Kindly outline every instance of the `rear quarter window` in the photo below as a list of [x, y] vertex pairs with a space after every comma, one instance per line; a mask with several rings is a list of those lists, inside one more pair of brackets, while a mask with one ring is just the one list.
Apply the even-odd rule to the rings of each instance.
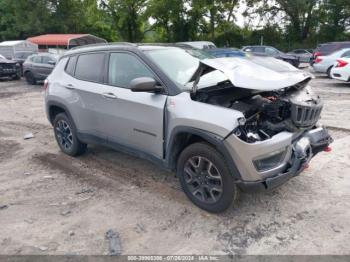
[[72, 76], [74, 76], [74, 73], [77, 60], [77, 56], [74, 56], [70, 57], [67, 63], [65, 70], [65, 72]]
[[75, 77], [79, 79], [94, 82], [102, 82], [105, 59], [105, 54], [103, 53], [90, 53], [92, 54], [87, 54], [79, 55], [76, 65], [75, 72]]

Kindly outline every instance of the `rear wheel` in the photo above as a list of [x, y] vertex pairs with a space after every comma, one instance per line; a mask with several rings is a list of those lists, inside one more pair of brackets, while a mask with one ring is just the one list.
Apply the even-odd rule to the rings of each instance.
[[237, 197], [238, 192], [232, 176], [228, 167], [221, 154], [211, 146], [205, 143], [195, 143], [183, 150], [179, 157], [177, 167], [177, 172], [182, 188], [189, 199], [197, 206], [209, 212], [216, 213], [222, 212], [229, 208], [233, 202]]
[[332, 71], [333, 66], [332, 66], [328, 68], [327, 73], [328, 78], [332, 78], [331, 73], [331, 69]]
[[25, 78], [28, 84], [33, 85], [37, 84], [36, 83], [36, 80], [34, 75], [33, 73], [29, 71], [30, 72], [26, 72], [25, 74]]
[[77, 156], [83, 154], [86, 150], [87, 145], [79, 141], [77, 137], [77, 133], [74, 124], [70, 120], [65, 113], [59, 113], [55, 118], [53, 124], [55, 137], [58, 144], [61, 150], [65, 153], [72, 156]]

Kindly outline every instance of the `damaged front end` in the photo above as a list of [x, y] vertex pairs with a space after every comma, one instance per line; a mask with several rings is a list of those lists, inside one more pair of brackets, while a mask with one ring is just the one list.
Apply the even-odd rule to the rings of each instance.
[[319, 96], [315, 95], [307, 85], [308, 79], [303, 82], [291, 87], [275, 91], [264, 92], [233, 102], [231, 108], [242, 112], [245, 118], [239, 119], [239, 126], [234, 130], [234, 134], [241, 139], [249, 143], [266, 140], [283, 131], [298, 133], [308, 130], [314, 127], [320, 118], [321, 112], [323, 107], [323, 103]]
[[[243, 116], [237, 120], [237, 126], [225, 139], [225, 143], [236, 164], [242, 179], [238, 183], [246, 189], [251, 187], [255, 192], [258, 188], [268, 189], [276, 187], [304, 170], [311, 158], [321, 151], [328, 151], [329, 145], [333, 140], [325, 128], [316, 126], [323, 108], [323, 103], [319, 96], [314, 93], [308, 84], [312, 76], [299, 70], [277, 72], [268, 68], [264, 68], [251, 62], [221, 60], [203, 63], [198, 71], [197, 78], [192, 78], [196, 90], [192, 94], [192, 99], [201, 102], [228, 108], [241, 112]], [[200, 76], [204, 76], [203, 72], [212, 72], [217, 69], [227, 77], [227, 81], [222, 81], [217, 84], [196, 89], [201, 83]], [[255, 69], [256, 74], [252, 75]]]

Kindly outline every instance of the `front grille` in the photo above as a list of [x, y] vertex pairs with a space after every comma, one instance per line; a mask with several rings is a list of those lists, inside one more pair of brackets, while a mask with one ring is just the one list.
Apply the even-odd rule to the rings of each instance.
[[16, 68], [15, 64], [9, 64], [3, 63], [5, 64], [0, 64], [0, 71], [4, 72], [5, 73], [12, 73], [16, 72]]
[[291, 117], [294, 124], [299, 127], [309, 127], [314, 125], [319, 120], [321, 112], [323, 107], [322, 104], [318, 105], [310, 106], [297, 105], [293, 104], [291, 108]]

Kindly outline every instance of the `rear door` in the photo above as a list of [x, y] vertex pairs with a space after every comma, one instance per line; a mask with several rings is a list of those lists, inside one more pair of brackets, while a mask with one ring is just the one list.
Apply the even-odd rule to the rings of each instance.
[[157, 94], [149, 92], [132, 92], [129, 88], [130, 81], [139, 77], [151, 77], [157, 79], [156, 75], [152, 71], [139, 57], [132, 53], [126, 52], [117, 52], [109, 54], [108, 73], [107, 85], [105, 85], [105, 92], [103, 107], [105, 112], [103, 118], [103, 127], [107, 135], [109, 141], [130, 147], [136, 150], [145, 152], [159, 158], [163, 158], [163, 141], [164, 109], [167, 97], [167, 94]]
[[108, 92], [105, 85], [103, 84], [106, 64], [106, 53], [102, 52], [98, 52], [96, 53], [87, 53], [70, 57], [65, 69], [65, 77], [60, 78], [60, 84], [65, 92], [61, 92], [61, 96], [66, 96], [65, 100], [69, 102], [69, 108], [79, 133], [82, 136], [89, 136], [89, 138], [107, 140], [106, 132], [104, 130], [104, 123], [103, 118], [106, 113], [104, 93]]

